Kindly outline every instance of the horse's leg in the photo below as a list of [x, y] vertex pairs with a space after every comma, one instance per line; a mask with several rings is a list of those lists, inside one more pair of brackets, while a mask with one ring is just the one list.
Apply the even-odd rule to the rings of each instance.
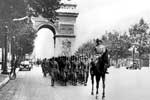
[[91, 95], [95, 94], [93, 93], [94, 87], [94, 75], [91, 75], [92, 87]]
[[76, 73], [74, 71], [73, 76], [73, 84], [75, 87], [76, 83]]
[[77, 85], [77, 73], [75, 73], [75, 85]]
[[105, 96], [105, 73], [102, 77], [103, 86], [103, 90], [102, 97], [103, 99]]
[[86, 85], [88, 81], [89, 74], [90, 73], [86, 72]]
[[84, 72], [84, 86], [88, 85], [86, 83], [86, 72]]
[[72, 75], [72, 85], [74, 85], [74, 72]]
[[100, 75], [96, 75], [96, 100], [98, 96], [99, 83], [100, 79]]
[[52, 73], [51, 76], [51, 86], [54, 86], [54, 73]]
[[72, 73], [71, 77], [72, 85], [74, 85], [74, 74]]
[[64, 78], [65, 83], [65, 87], [67, 84], [67, 76], [66, 72], [64, 73], [65, 79]]
[[82, 71], [81, 80], [82, 85], [84, 82], [84, 73]]

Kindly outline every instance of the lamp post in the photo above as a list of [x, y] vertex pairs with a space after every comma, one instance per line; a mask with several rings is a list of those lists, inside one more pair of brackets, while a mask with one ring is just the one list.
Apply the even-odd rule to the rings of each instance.
[[135, 56], [134, 58], [135, 52], [135, 46], [133, 44], [133, 65], [134, 67], [134, 62]]
[[11, 40], [12, 46], [12, 63], [14, 61], [15, 57], [15, 36], [12, 36], [12, 42]]
[[131, 48], [128, 50], [132, 52], [132, 57], [133, 59], [132, 60], [134, 66], [135, 59], [135, 55], [137, 47], [138, 46], [140, 46], [138, 44], [134, 43], [133, 43]]
[[8, 74], [7, 67], [7, 42], [8, 38], [7, 40], [8, 36], [8, 27], [9, 26], [5, 25], [4, 30], [5, 34], [4, 39], [4, 49], [5, 47], [4, 55], [4, 59], [3, 70], [2, 74]]
[[134, 65], [134, 58], [135, 50], [135, 46], [133, 44], [131, 48], [129, 48], [129, 51], [133, 52], [132, 53], [132, 62]]

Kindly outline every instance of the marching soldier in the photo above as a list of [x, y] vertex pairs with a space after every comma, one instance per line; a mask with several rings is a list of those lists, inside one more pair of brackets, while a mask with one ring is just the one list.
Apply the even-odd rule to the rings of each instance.
[[59, 73], [59, 68], [58, 64], [55, 60], [55, 58], [52, 58], [52, 63], [51, 76], [51, 86], [54, 86], [54, 82], [57, 78]]
[[72, 76], [73, 80], [72, 78], [73, 84], [74, 85], [76, 85], [77, 81], [77, 62], [76, 64], [77, 58], [74, 56], [72, 56], [71, 59], [71, 71], [73, 78]]
[[46, 70], [46, 59], [47, 58], [43, 59], [41, 66], [43, 74], [43, 75], [45, 78], [47, 73]]
[[83, 61], [84, 65], [84, 84], [86, 87], [87, 83], [89, 74], [89, 65], [88, 58], [86, 57], [84, 57], [84, 63]]
[[70, 72], [71, 66], [69, 61], [69, 57], [66, 57], [65, 66], [64, 70], [67, 76], [68, 79], [68, 77]]

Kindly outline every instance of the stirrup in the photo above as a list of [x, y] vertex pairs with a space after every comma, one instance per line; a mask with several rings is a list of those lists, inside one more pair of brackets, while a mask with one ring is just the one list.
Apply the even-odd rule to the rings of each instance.
[[105, 73], [108, 74], [110, 73], [106, 71]]

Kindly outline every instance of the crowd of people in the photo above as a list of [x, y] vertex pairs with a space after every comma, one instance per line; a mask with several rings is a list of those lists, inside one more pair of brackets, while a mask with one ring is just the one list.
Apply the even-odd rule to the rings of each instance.
[[73, 56], [69, 57], [63, 56], [59, 56], [61, 57], [55, 57], [54, 59], [54, 57], [50, 59], [46, 59], [46, 58], [41, 61], [41, 66], [43, 74], [43, 76], [45, 76], [46, 78], [47, 72], [51, 77], [51, 83], [52, 81], [51, 85], [53, 86], [55, 81], [60, 81], [64, 83], [66, 85], [67, 82], [71, 82], [73, 85], [77, 85], [77, 83], [81, 83], [85, 85], [87, 84], [89, 73], [90, 65], [88, 57], [84, 56]]

